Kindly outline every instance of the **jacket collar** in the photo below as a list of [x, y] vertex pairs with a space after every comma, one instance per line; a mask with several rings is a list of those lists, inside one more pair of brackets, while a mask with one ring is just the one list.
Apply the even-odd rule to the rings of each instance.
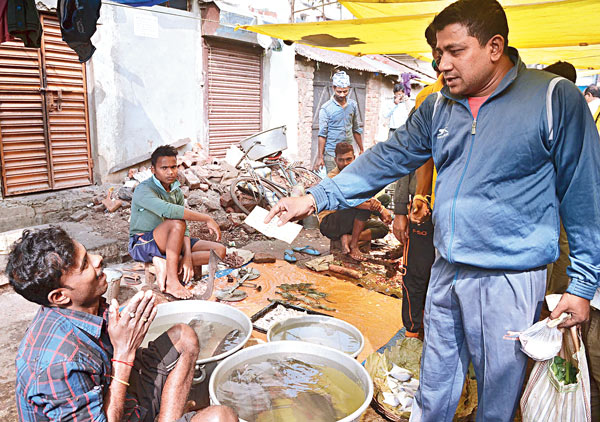
[[166, 190], [160, 181], [153, 175], [152, 174], [152, 179], [153, 181], [159, 188], [160, 189], [166, 193], [170, 193], [180, 188], [180, 182], [177, 180], [171, 184], [170, 188], [170, 192], [167, 192]]
[[[514, 65], [504, 77], [497, 88], [490, 96], [488, 100], [498, 95], [506, 89], [526, 68], [525, 64], [522, 62], [517, 50], [512, 47], [508, 47], [507, 54], [514, 64]], [[445, 85], [441, 92], [447, 98], [466, 105], [468, 101], [467, 97], [458, 95], [451, 94], [447, 86]]]

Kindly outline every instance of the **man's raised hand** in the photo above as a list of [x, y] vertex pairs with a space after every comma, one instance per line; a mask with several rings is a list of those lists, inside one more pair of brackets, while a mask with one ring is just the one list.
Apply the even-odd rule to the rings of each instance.
[[263, 223], [267, 224], [276, 216], [278, 216], [280, 220], [280, 226], [290, 221], [298, 220], [306, 217], [315, 211], [314, 202], [311, 194], [300, 197], [282, 198], [276, 205], [272, 207], [265, 219]]
[[122, 361], [132, 362], [135, 356], [135, 352], [140, 346], [157, 311], [155, 295], [151, 290], [144, 292], [139, 292], [132, 297], [128, 305], [120, 313], [118, 301], [114, 298], [110, 304], [109, 311], [108, 332], [114, 351], [114, 358]]

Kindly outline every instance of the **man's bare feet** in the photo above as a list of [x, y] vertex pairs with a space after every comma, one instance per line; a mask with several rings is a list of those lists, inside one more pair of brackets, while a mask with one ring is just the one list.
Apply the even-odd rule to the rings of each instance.
[[366, 260], [366, 259], [359, 249], [358, 246], [354, 246], [354, 247], [350, 245], [351, 235], [347, 234], [340, 237], [342, 253], [348, 255], [353, 259], [361, 262]]
[[155, 277], [160, 291], [165, 293], [166, 287], [167, 270], [166, 263], [166, 259], [159, 257], [154, 256], [152, 260], [153, 264], [155, 268]]
[[357, 261], [363, 262], [367, 259], [362, 253], [358, 247], [358, 246], [354, 247], [350, 247], [350, 250], [348, 254], [351, 258]]
[[351, 235], [349, 234], [344, 234], [346, 235], [342, 235], [340, 239], [341, 245], [341, 252], [344, 254], [348, 254], [350, 253], [350, 249], [349, 245], [351, 237]]
[[189, 299], [193, 297], [193, 293], [182, 285], [178, 278], [171, 279], [167, 278], [166, 283], [166, 288], [165, 292], [169, 294], [178, 299]]

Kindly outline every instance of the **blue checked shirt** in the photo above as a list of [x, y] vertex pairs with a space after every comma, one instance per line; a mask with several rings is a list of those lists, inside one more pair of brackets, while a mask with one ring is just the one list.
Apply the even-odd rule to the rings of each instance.
[[347, 142], [351, 143], [353, 139], [353, 132], [362, 134], [362, 129], [360, 126], [360, 119], [358, 107], [356, 100], [348, 99], [346, 107], [341, 106], [332, 98], [321, 106], [319, 113], [319, 129], [318, 136], [326, 138], [325, 153], [334, 157], [337, 143], [342, 142]]
[[[106, 416], [103, 410], [104, 398], [110, 385], [112, 368], [111, 361], [113, 350], [107, 330], [108, 308], [103, 300], [98, 316], [83, 312], [44, 306], [40, 307], [21, 343], [17, 354], [16, 363], [17, 376], [16, 385], [16, 398], [19, 421], [35, 422], [40, 421], [107, 421]], [[128, 394], [126, 398], [123, 421], [133, 422], [142, 420], [146, 410], [137, 405], [137, 401]]]

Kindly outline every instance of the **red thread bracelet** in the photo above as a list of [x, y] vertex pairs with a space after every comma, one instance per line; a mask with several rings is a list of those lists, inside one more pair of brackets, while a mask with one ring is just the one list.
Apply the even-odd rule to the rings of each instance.
[[131, 367], [135, 366], [133, 364], [133, 363], [128, 362], [114, 359], [111, 359], [111, 362], [115, 363], [119, 363], [124, 364]]

